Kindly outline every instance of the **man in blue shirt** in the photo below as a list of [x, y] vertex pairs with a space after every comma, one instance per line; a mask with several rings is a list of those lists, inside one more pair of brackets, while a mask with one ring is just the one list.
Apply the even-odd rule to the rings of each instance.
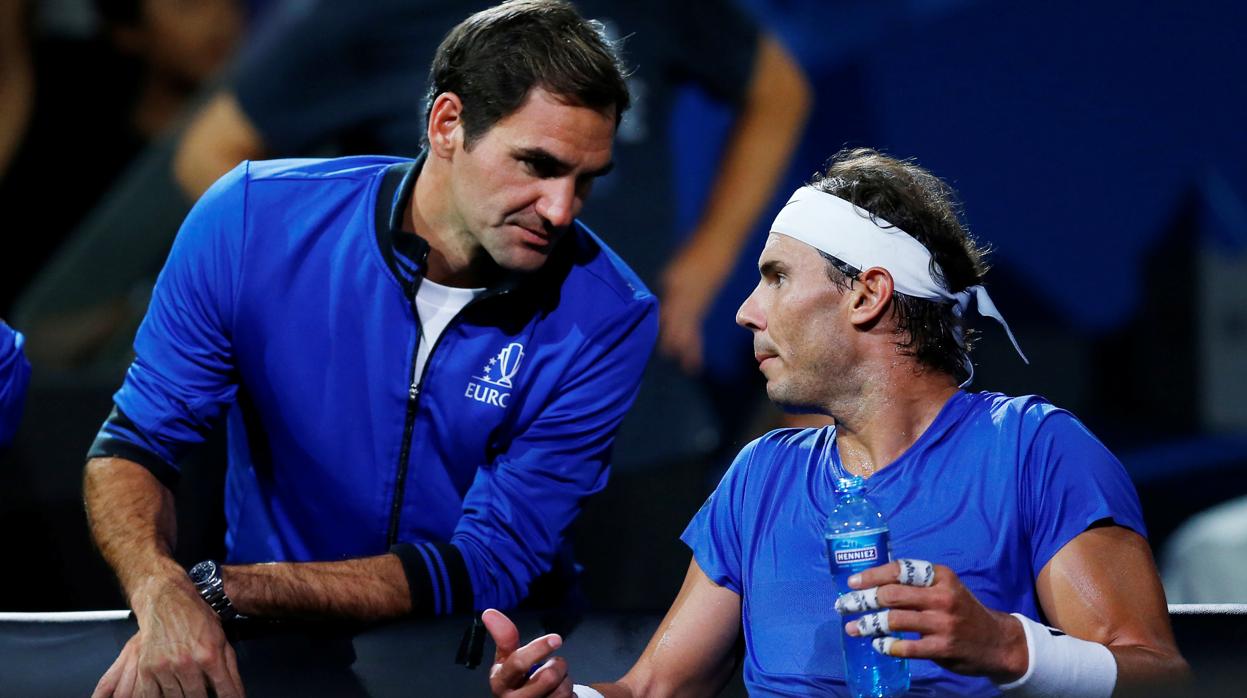
[[[614, 132], [630, 100], [617, 57], [601, 31], [562, 0], [516, 0], [472, 15], [446, 36], [433, 63], [425, 153], [415, 160], [382, 157], [244, 162], [215, 184], [186, 217], [135, 341], [135, 358], [89, 456], [84, 486], [92, 534], [123, 585], [140, 627], [98, 685], [96, 695], [240, 695], [243, 689], [221, 622], [252, 615], [376, 619], [406, 614], [444, 614], [518, 603], [565, 552], [563, 534], [586, 497], [604, 487], [613, 436], [630, 404], [657, 333], [655, 299], [620, 259], [576, 218], [596, 178], [611, 169]], [[187, 574], [170, 556], [175, 533], [171, 489], [182, 453], [223, 421], [230, 435], [226, 496], [228, 565], [203, 561]]]
[[[823, 175], [796, 192], [777, 217], [759, 263], [761, 281], [739, 310], [737, 322], [751, 331], [769, 397], [788, 410], [831, 415], [833, 428], [774, 431], [746, 447], [682, 536], [694, 554], [684, 586], [642, 657], [628, 674], [612, 685], [572, 686], [564, 660], [550, 657], [562, 639], [548, 635], [520, 648], [514, 626], [497, 610], [483, 617], [499, 648], [490, 686], [496, 695], [654, 696], [713, 693], [729, 677], [738, 635], [745, 637], [744, 679], [751, 695], [848, 695], [842, 649], [844, 635], [872, 636], [875, 651], [909, 659], [914, 693], [925, 695], [1107, 696], [1118, 686], [1180, 680], [1188, 670], [1174, 643], [1163, 592], [1146, 542], [1137, 496], [1120, 463], [1071, 415], [1040, 398], [963, 391], [973, 374], [965, 315], [971, 309], [1005, 324], [983, 286], [983, 252], [959, 223], [948, 186], [917, 166], [865, 149], [840, 153]], [[909, 560], [870, 568], [849, 581], [854, 590], [837, 599], [822, 535], [838, 477], [864, 476], [865, 492], [889, 522], [893, 556]], [[864, 612], [863, 620], [846, 623], [844, 615]]]

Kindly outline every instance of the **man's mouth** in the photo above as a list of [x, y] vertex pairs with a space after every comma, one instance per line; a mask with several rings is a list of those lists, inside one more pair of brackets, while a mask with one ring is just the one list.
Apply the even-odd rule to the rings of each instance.
[[550, 232], [540, 227], [536, 228], [520, 224], [512, 224], [516, 229], [520, 231], [522, 242], [530, 246], [543, 247], [549, 246], [554, 240], [554, 235]]

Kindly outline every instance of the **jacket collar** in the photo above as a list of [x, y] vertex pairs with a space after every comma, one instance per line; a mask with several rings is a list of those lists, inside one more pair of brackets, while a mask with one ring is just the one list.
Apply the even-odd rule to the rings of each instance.
[[427, 261], [429, 245], [423, 238], [402, 229], [403, 215], [408, 201], [412, 195], [417, 177], [428, 155], [423, 151], [415, 160], [391, 164], [384, 173], [375, 204], [375, 232], [378, 246], [387, 266], [408, 292], [414, 292]]

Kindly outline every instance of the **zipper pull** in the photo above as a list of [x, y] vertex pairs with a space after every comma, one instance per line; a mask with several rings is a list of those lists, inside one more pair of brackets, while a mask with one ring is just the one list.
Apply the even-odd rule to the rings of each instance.
[[409, 400], [414, 401], [417, 399], [419, 392], [419, 388], [418, 381], [413, 381], [409, 388]]

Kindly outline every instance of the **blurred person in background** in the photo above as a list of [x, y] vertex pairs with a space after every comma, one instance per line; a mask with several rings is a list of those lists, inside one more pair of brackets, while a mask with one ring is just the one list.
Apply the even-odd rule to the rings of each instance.
[[243, 26], [236, 0], [95, 0], [96, 32], [84, 37], [44, 28], [38, 21], [38, 5], [17, 0], [0, 3], [0, 92], [5, 106], [0, 122], [0, 208], [16, 230], [22, 229], [22, 245], [7, 245], [5, 273], [0, 281], [0, 313], [8, 313], [19, 294], [139, 151], [174, 123], [194, 95], [229, 59]]
[[1178, 604], [1247, 603], [1247, 497], [1238, 497], [1196, 514], [1183, 523], [1166, 542], [1162, 556], [1162, 574], [1168, 602]]
[[108, 37], [121, 52], [132, 57], [140, 65], [141, 75], [129, 116], [133, 129], [148, 141], [169, 127], [200, 88], [221, 69], [232, 55], [243, 28], [242, 13], [237, 0], [94, 0]]

